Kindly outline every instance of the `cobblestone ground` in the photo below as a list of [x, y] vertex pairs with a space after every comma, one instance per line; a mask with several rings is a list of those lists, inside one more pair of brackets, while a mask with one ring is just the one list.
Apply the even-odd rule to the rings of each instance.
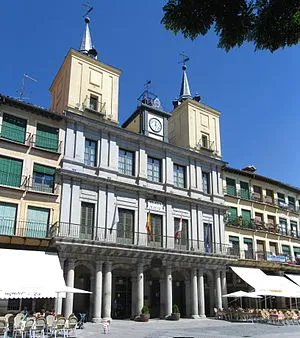
[[255, 338], [264, 337], [300, 337], [300, 326], [295, 325], [287, 326], [278, 326], [266, 324], [252, 323], [232, 323], [224, 321], [211, 319], [194, 320], [192, 319], [182, 319], [177, 322], [173, 322], [162, 320], [152, 319], [146, 323], [124, 320], [113, 320], [110, 326], [110, 332], [105, 336], [101, 324], [86, 323], [83, 330], [77, 330], [77, 337], [95, 337], [126, 338], [199, 338], [217, 338], [240, 337], [251, 337]]

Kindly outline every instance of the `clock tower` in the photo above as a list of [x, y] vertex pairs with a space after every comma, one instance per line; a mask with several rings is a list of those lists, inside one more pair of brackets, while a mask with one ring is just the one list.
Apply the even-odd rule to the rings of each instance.
[[139, 98], [140, 103], [135, 112], [123, 123], [122, 127], [129, 130], [163, 141], [168, 143], [168, 120], [171, 114], [164, 111], [159, 100], [158, 96], [152, 93], [147, 89], [146, 89]]

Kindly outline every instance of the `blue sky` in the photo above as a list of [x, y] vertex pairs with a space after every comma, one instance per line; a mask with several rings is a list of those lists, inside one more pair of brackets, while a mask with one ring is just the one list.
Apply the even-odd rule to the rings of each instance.
[[[181, 75], [181, 69], [179, 63], [179, 53], [183, 51], [189, 55], [188, 74], [192, 93], [200, 93], [203, 103], [222, 111], [221, 128], [223, 159], [235, 168], [241, 168], [249, 164], [255, 165], [259, 173], [300, 187], [300, 175], [298, 175], [300, 164], [298, 153], [300, 124], [299, 113], [300, 102], [299, 87], [299, 72], [300, 46], [283, 49], [273, 53], [266, 51], [255, 52], [253, 45], [247, 44], [228, 53], [217, 48], [217, 38], [213, 32], [194, 41], [187, 40], [164, 29], [160, 22], [164, 0], [108, 0], [93, 0], [94, 11], [91, 16], [91, 35], [100, 60], [121, 69], [119, 119], [122, 123], [134, 110], [137, 105], [137, 98], [143, 90], [143, 85], [147, 79], [152, 81], [151, 90], [158, 94], [166, 111], [172, 110], [171, 102], [179, 94]], [[30, 102], [47, 108], [50, 104], [50, 97], [48, 89], [70, 47], [78, 49], [84, 27], [83, 15], [85, 10], [82, 4], [85, 0], [27, 0], [11, 0], [1, 2], [1, 17], [0, 92], [15, 97], [22, 83], [22, 75], [26, 73], [38, 80], [38, 84], [27, 80], [26, 87]]]

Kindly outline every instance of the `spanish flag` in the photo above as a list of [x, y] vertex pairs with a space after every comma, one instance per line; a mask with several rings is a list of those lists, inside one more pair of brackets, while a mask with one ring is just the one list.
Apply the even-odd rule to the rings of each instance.
[[152, 230], [151, 219], [151, 215], [149, 211], [147, 214], [146, 229], [146, 230], [148, 234], [148, 239], [151, 240], [152, 240]]

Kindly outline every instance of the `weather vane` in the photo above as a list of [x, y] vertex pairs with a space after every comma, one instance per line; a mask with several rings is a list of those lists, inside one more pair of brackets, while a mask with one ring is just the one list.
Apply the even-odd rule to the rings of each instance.
[[184, 65], [182, 66], [186, 66], [186, 62], [187, 62], [191, 59], [184, 53], [186, 52], [181, 52], [180, 55], [182, 59], [182, 60], [177, 63], [180, 63]]
[[150, 83], [151, 85], [151, 80], [147, 80], [144, 85], [146, 91], [149, 91]]
[[93, 10], [93, 8], [90, 3], [91, 2], [87, 0], [86, 3], [85, 3], [81, 5], [87, 8], [87, 12], [83, 15], [83, 17], [87, 17], [89, 13]]

